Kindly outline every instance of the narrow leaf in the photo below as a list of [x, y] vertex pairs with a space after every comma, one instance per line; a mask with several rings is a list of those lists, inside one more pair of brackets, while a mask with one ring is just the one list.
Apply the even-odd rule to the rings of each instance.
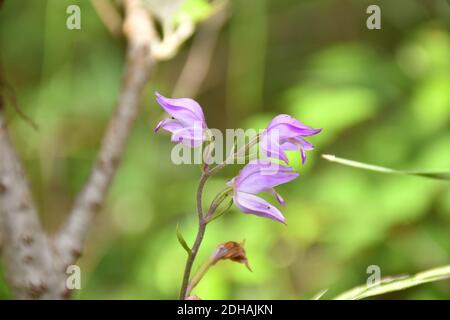
[[324, 289], [322, 290], [315, 295], [313, 296], [312, 300], [320, 300], [328, 291], [328, 289]]
[[184, 248], [189, 255], [191, 254], [191, 250], [181, 233], [179, 229], [179, 225], [177, 224], [176, 230], [177, 238], [182, 247]]
[[330, 162], [334, 162], [345, 165], [361, 169], [378, 172], [392, 174], [410, 175], [424, 177], [433, 179], [444, 180], [450, 181], [450, 172], [440, 172], [413, 170], [397, 170], [380, 166], [368, 164], [351, 160], [346, 159], [337, 157], [333, 155], [323, 154], [322, 157]]
[[225, 214], [231, 207], [233, 203], [233, 199], [231, 197], [229, 201], [223, 208], [224, 209], [222, 209], [216, 213], [215, 214], [208, 222], [208, 223], [213, 221]]
[[357, 300], [369, 297], [406, 289], [415, 286], [430, 282], [442, 280], [450, 278], [450, 265], [441, 267], [422, 272], [412, 276], [405, 276], [400, 278], [396, 277], [383, 278], [378, 285], [372, 286], [362, 285], [339, 295], [334, 300]]

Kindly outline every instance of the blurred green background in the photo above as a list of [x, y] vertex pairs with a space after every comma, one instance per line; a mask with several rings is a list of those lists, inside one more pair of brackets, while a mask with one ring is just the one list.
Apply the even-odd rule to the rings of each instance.
[[[310, 139], [317, 146], [300, 172], [300, 179], [279, 188], [288, 205], [283, 209], [288, 226], [238, 212], [236, 208], [209, 226], [198, 262], [206, 258], [220, 242], [245, 240], [252, 274], [242, 265], [226, 261], [212, 268], [195, 291], [203, 299], [308, 299], [323, 289], [329, 289], [326, 298], [366, 282], [368, 265], [380, 265], [382, 275], [409, 274], [450, 263], [450, 184], [416, 177], [383, 175], [341, 166], [320, 159], [321, 152], [361, 161], [401, 169], [450, 170], [450, 4], [444, 0], [308, 0], [233, 0], [231, 16], [220, 33], [207, 76], [196, 98], [202, 105], [210, 128], [263, 128], [274, 115], [287, 112], [313, 127], [325, 128], [321, 134]], [[88, 1], [64, 0], [6, 0], [0, 11], [1, 61], [2, 74], [14, 89], [19, 107], [40, 126], [36, 132], [9, 107], [8, 114], [12, 134], [29, 175], [45, 228], [53, 233], [65, 218], [74, 198], [86, 180], [103, 132], [117, 99], [124, 61], [124, 40], [111, 36]], [[175, 166], [170, 160], [171, 143], [168, 136], [150, 131], [164, 114], [152, 95], [155, 89], [170, 97], [192, 45], [190, 40], [175, 59], [159, 64], [142, 98], [142, 111], [130, 139], [123, 163], [111, 189], [107, 202], [92, 228], [85, 255], [79, 262], [82, 270], [82, 289], [75, 294], [78, 299], [169, 299], [177, 297], [186, 254], [176, 240], [175, 230], [177, 222], [190, 244], [196, 231], [194, 192], [199, 174], [198, 165]], [[406, 299], [450, 299], [450, 282], [445, 280], [380, 297]], [[371, 3], [381, 6], [382, 30], [368, 30], [366, 9]], [[81, 7], [81, 30], [67, 30], [66, 9], [70, 3]], [[207, 199], [240, 169], [236, 166], [224, 171], [207, 185]], [[0, 299], [11, 298], [0, 269]], [[201, 1], [195, 1], [194, 6], [206, 5]], [[298, 163], [298, 157], [291, 155], [294, 163]]]

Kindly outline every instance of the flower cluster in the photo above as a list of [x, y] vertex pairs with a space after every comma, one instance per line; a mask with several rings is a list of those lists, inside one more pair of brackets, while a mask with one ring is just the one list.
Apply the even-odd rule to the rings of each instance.
[[[265, 200], [256, 195], [260, 193], [265, 192], [273, 194], [280, 204], [284, 206], [284, 199], [275, 191], [274, 187], [291, 181], [298, 177], [298, 173], [290, 167], [286, 151], [297, 151], [301, 153], [302, 165], [306, 160], [306, 151], [313, 150], [313, 145], [304, 138], [319, 133], [322, 129], [314, 129], [302, 123], [289, 115], [282, 114], [273, 118], [259, 138], [259, 147], [262, 153], [267, 158], [250, 161], [227, 185], [233, 190], [233, 202], [242, 212], [272, 219], [284, 223], [285, 219], [281, 211]], [[201, 146], [206, 140], [206, 134], [207, 126], [201, 106], [195, 101], [187, 98], [177, 99], [170, 99], [156, 93], [156, 100], [169, 116], [162, 120], [153, 131], [157, 132], [160, 128], [172, 133], [172, 142], [180, 143], [193, 147]], [[271, 160], [281, 160], [284, 165]]]

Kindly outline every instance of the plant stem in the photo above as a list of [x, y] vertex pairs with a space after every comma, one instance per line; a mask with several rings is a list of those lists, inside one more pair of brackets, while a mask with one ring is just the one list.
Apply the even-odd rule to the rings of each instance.
[[192, 279], [189, 283], [186, 294], [189, 296], [192, 291], [195, 287], [200, 281], [207, 272], [214, 262], [214, 261], [211, 256], [199, 269], [197, 273], [194, 275]]
[[[192, 286], [189, 285], [190, 276], [195, 259], [204, 236], [206, 230], [206, 226], [210, 220], [212, 216], [218, 207], [225, 197], [221, 197], [229, 188], [224, 189], [220, 194], [219, 192], [219, 197], [216, 197], [211, 204], [206, 215], [204, 214], [203, 209], [203, 190], [207, 180], [212, 174], [211, 172], [204, 172], [200, 180], [197, 191], [197, 209], [199, 225], [198, 230], [194, 244], [188, 257], [186, 262], [181, 290], [179, 299], [182, 300], [186, 299], [186, 295], [188, 295], [192, 289]], [[190, 290], [187, 288], [191, 288]]]
[[206, 222], [202, 221], [199, 226], [196, 238], [190, 254], [188, 256], [185, 267], [182, 286], [181, 288], [180, 295], [179, 299], [182, 300], [186, 299], [187, 288], [189, 283], [190, 273], [191, 275], [192, 267], [194, 262], [205, 233], [206, 227]]
[[209, 174], [213, 175], [225, 167], [233, 162], [233, 160], [238, 159], [240, 153], [244, 153], [244, 156], [250, 149], [252, 147], [259, 142], [260, 135], [258, 134], [247, 144], [231, 154], [227, 159], [221, 163], [210, 169]]
[[188, 256], [185, 267], [182, 285], [181, 287], [179, 299], [183, 301], [186, 297], [186, 294], [192, 268], [194, 262], [205, 233], [207, 221], [205, 219], [203, 211], [203, 192], [206, 182], [210, 175], [208, 173], [204, 172], [201, 177], [197, 190], [197, 210], [199, 225], [195, 241], [190, 253]]
[[[190, 276], [194, 262], [203, 239], [206, 230], [206, 226], [223, 199], [214, 199], [213, 202], [209, 208], [206, 217], [203, 211], [203, 191], [208, 178], [210, 177], [229, 164], [228, 161], [224, 161], [210, 170], [206, 167], [202, 173], [197, 190], [197, 206], [198, 222], [199, 224], [196, 238], [186, 262], [185, 267], [182, 284], [179, 297], [180, 301], [186, 299], [186, 295], [190, 293], [190, 289], [188, 292], [188, 286], [192, 290], [193, 287], [189, 285]], [[232, 155], [228, 160], [233, 158], [238, 155], [240, 151], [244, 150], [245, 151], [258, 142], [259, 136], [258, 134], [256, 137], [245, 146]], [[227, 190], [227, 187], [221, 194]]]

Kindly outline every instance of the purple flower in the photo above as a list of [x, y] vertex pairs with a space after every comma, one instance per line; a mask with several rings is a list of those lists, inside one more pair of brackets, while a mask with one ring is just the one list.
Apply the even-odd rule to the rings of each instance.
[[167, 117], [160, 121], [154, 130], [155, 133], [161, 128], [172, 133], [171, 141], [178, 143], [182, 143], [192, 147], [197, 147], [201, 145], [205, 139], [205, 131], [207, 127], [203, 112], [201, 107], [197, 102], [192, 99], [186, 98], [173, 99], [167, 98], [156, 92], [156, 100], [164, 110], [168, 113], [170, 117]]
[[288, 159], [284, 151], [293, 150], [299, 150], [302, 158], [302, 164], [304, 164], [306, 160], [306, 151], [313, 150], [313, 145], [302, 137], [314, 135], [320, 132], [323, 129], [314, 129], [305, 125], [291, 116], [285, 114], [281, 114], [272, 119], [272, 120], [264, 132], [261, 138], [260, 145], [262, 150], [267, 157], [276, 158], [288, 163]]
[[263, 199], [255, 195], [261, 192], [267, 192], [273, 194], [280, 204], [284, 205], [284, 200], [274, 189], [274, 187], [294, 179], [299, 175], [292, 168], [285, 166], [266, 160], [254, 160], [249, 163], [240, 171], [239, 175], [226, 184], [234, 188], [233, 199], [235, 204], [242, 212], [272, 219], [284, 223], [285, 219], [281, 212], [275, 207]]

